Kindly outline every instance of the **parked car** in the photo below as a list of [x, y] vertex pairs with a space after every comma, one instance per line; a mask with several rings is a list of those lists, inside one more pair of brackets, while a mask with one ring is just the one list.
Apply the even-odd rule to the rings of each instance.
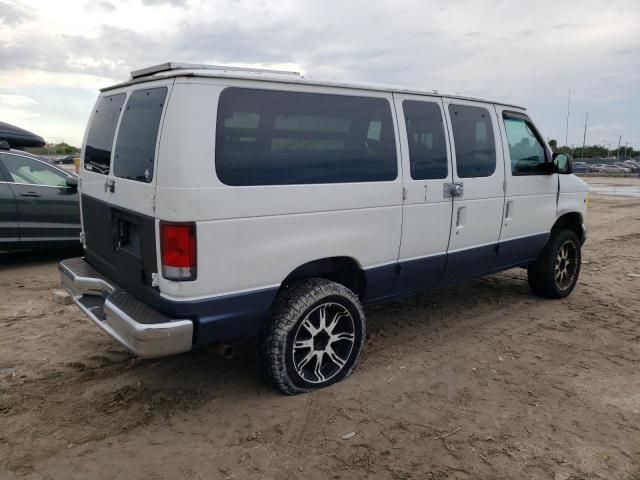
[[588, 173], [590, 170], [588, 166], [585, 162], [576, 162], [574, 163], [573, 164], [573, 173]]
[[622, 166], [631, 170], [631, 172], [636, 172], [640, 169], [640, 165], [637, 163], [631, 160], [629, 160], [622, 163]]
[[605, 173], [630, 173], [631, 171], [630, 169], [616, 165], [606, 165], [601, 171]]
[[76, 176], [25, 152], [14, 150], [5, 142], [0, 142], [0, 251], [22, 250], [80, 246], [80, 215], [77, 189], [78, 181]]
[[523, 107], [423, 91], [308, 79], [292, 73], [174, 64], [166, 64], [132, 73], [132, 80], [102, 90], [89, 122], [80, 170], [84, 257], [60, 262], [61, 281], [85, 314], [133, 353], [145, 357], [175, 354], [215, 342], [227, 342], [245, 334], [258, 333], [261, 364], [266, 377], [282, 392], [292, 394], [324, 387], [352, 374], [366, 340], [366, 322], [362, 306], [516, 267], [527, 267], [529, 284], [536, 294], [550, 298], [567, 297], [576, 285], [580, 269], [588, 186], [571, 172], [571, 160], [564, 154], [553, 155]]
[[53, 163], [57, 165], [73, 165], [76, 157], [75, 155], [64, 155], [53, 160]]
[[603, 171], [606, 166], [605, 164], [591, 164], [593, 165], [589, 165], [589, 172], [596, 173], [598, 173], [603, 172]]

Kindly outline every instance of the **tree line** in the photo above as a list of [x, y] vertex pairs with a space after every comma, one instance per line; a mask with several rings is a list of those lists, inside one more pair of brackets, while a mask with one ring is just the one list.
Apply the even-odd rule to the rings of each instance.
[[72, 146], [64, 142], [59, 143], [49, 143], [42, 147], [34, 148], [30, 148], [24, 149], [35, 155], [71, 155], [80, 153], [80, 148]]
[[618, 148], [609, 150], [606, 146], [598, 145], [594, 145], [572, 148], [568, 146], [559, 146], [555, 139], [549, 140], [549, 144], [553, 152], [564, 153], [570, 155], [574, 158], [614, 157], [633, 158], [640, 155], [640, 151], [636, 150], [630, 146], [629, 147], [621, 146], [619, 150]]

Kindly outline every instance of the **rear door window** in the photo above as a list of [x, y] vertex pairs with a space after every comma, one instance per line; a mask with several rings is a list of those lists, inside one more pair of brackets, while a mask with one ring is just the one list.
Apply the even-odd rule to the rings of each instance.
[[84, 165], [86, 170], [102, 174], [108, 174], [110, 168], [112, 148], [117, 122], [120, 115], [125, 98], [125, 94], [119, 94], [103, 97], [99, 100], [90, 125], [85, 148]]
[[167, 93], [167, 87], [154, 88], [134, 91], [130, 96], [124, 111], [118, 132], [116, 144], [113, 174], [118, 177], [149, 183], [153, 179], [154, 163], [160, 121]]
[[448, 173], [445, 134], [441, 112], [437, 104], [428, 102], [405, 100], [403, 103], [411, 168], [411, 177], [416, 180], [437, 179], [446, 178]]
[[393, 122], [389, 102], [383, 98], [250, 89], [231, 87], [222, 92], [219, 103], [216, 138], [216, 173], [223, 183], [236, 186], [361, 182], [394, 180], [397, 176], [397, 162]]
[[486, 108], [472, 106], [449, 104], [449, 114], [451, 119], [456, 156], [456, 169], [458, 178], [487, 177], [494, 173], [496, 166], [496, 154], [494, 136], [489, 112]]

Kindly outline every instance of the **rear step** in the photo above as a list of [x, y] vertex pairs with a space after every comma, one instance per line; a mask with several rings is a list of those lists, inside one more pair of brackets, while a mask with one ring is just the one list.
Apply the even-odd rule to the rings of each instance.
[[193, 337], [193, 322], [188, 319], [172, 319], [141, 302], [117, 286], [106, 277], [98, 272], [82, 258], [74, 258], [60, 262], [59, 267], [62, 285], [71, 295], [74, 301], [87, 316], [102, 329], [118, 341], [134, 354], [141, 357], [157, 357], [186, 352], [191, 349]]

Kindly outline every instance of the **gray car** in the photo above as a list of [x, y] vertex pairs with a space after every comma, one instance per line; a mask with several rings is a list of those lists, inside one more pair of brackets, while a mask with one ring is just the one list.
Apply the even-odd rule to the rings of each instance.
[[10, 149], [6, 142], [0, 142], [0, 251], [79, 247], [80, 222], [79, 205], [77, 188], [78, 184], [76, 176], [22, 151]]

